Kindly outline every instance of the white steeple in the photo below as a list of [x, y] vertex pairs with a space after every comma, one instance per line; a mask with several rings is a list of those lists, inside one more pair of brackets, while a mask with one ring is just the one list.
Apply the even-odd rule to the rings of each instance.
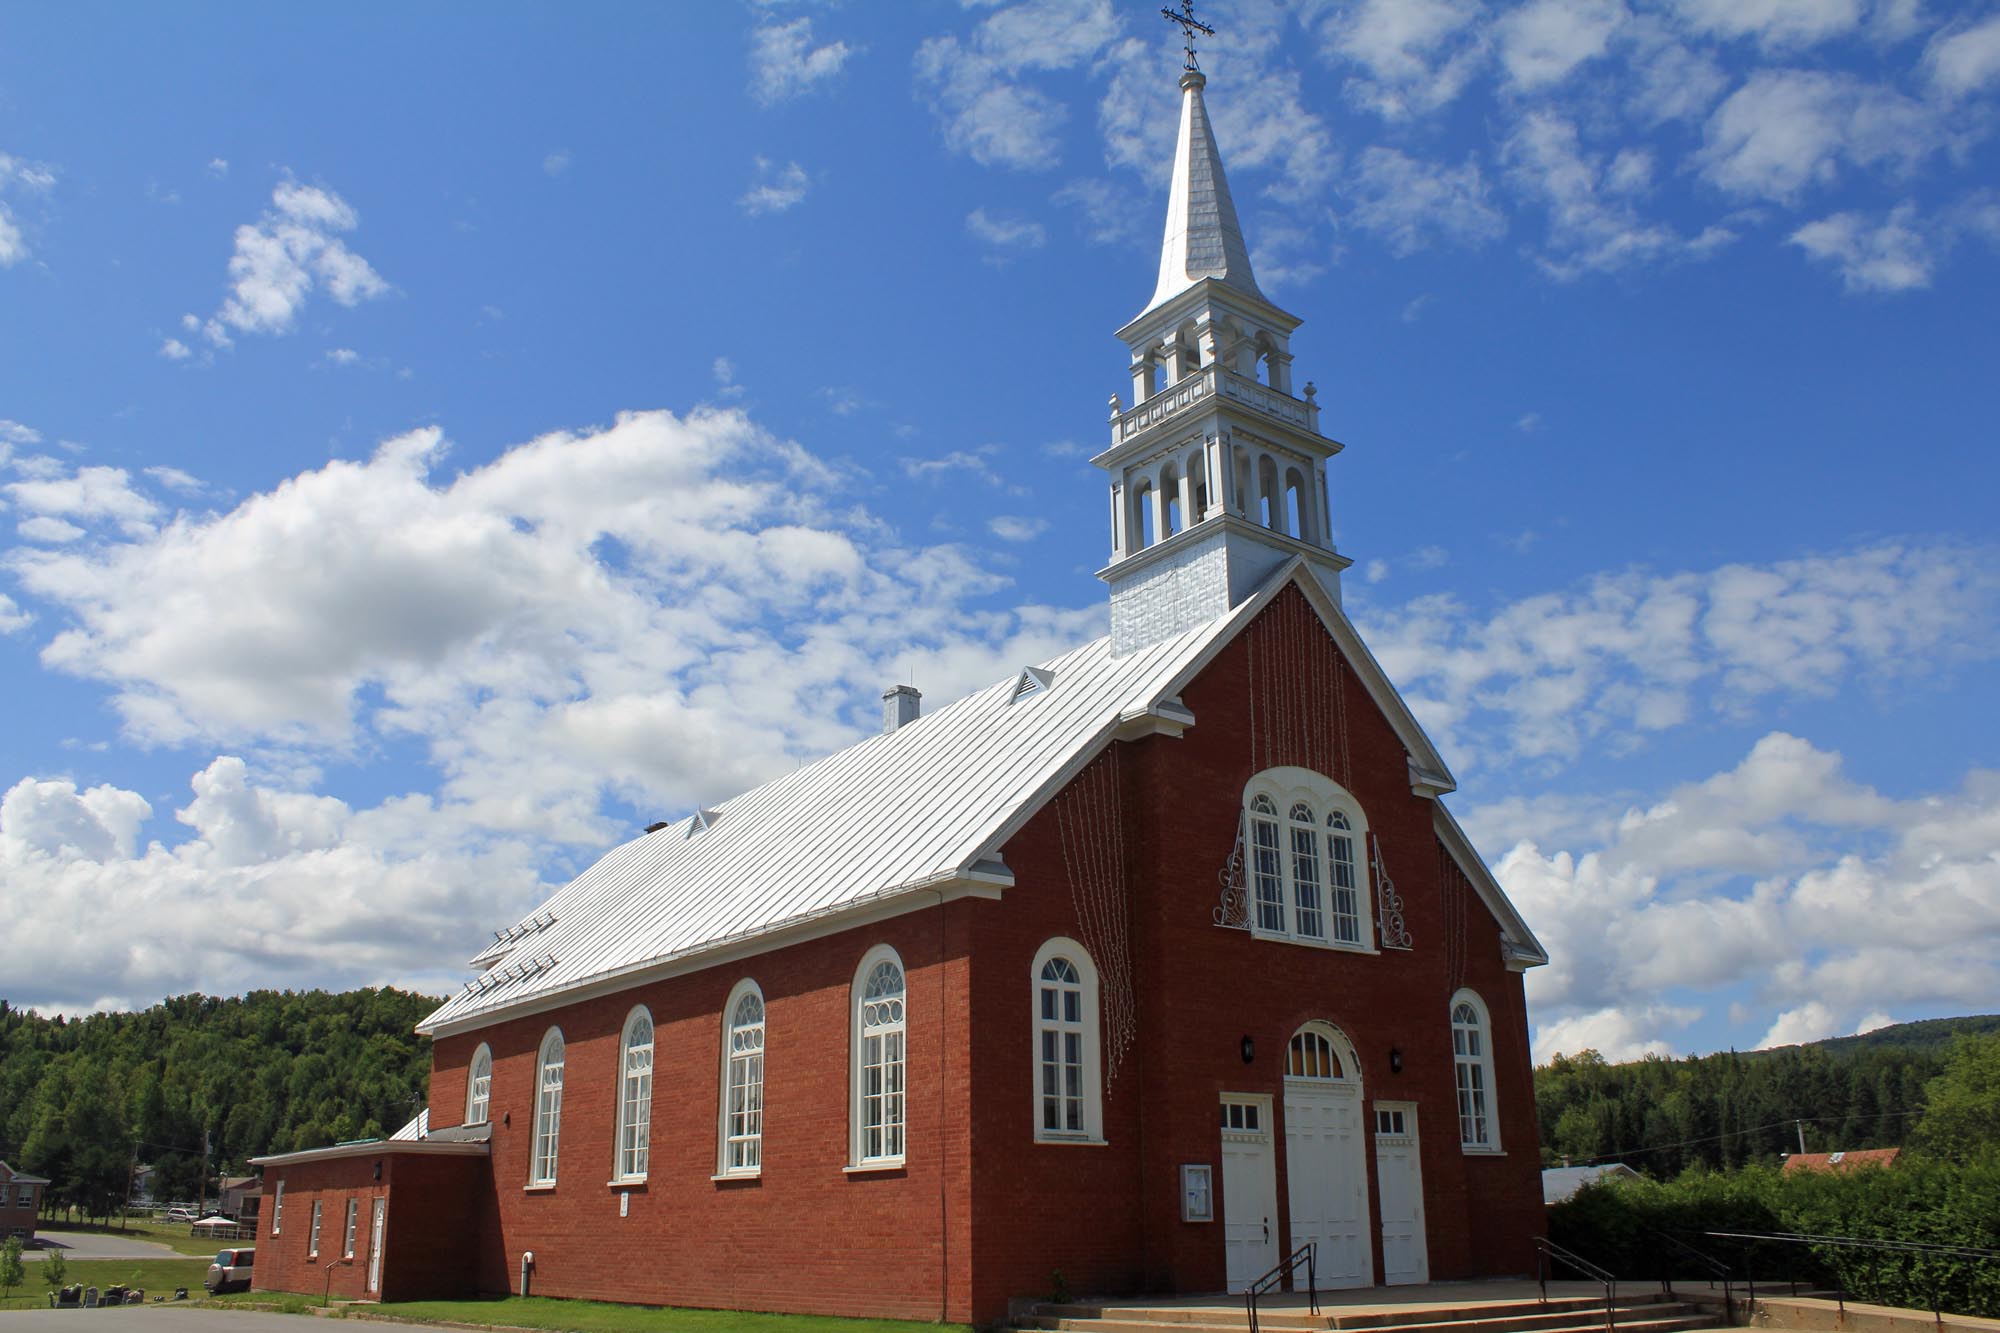
[[1133, 405], [1112, 397], [1111, 446], [1092, 460], [1111, 475], [1112, 561], [1099, 575], [1111, 586], [1113, 651], [1126, 653], [1219, 616], [1253, 593], [1271, 573], [1295, 556], [1304, 556], [1337, 598], [1340, 572], [1351, 563], [1333, 550], [1326, 464], [1343, 446], [1320, 434], [1313, 385], [1293, 395], [1289, 337], [1301, 322], [1269, 301], [1257, 286], [1204, 104], [1205, 76], [1191, 68], [1181, 76], [1181, 116], [1156, 291], [1144, 311], [1117, 334], [1130, 350]]

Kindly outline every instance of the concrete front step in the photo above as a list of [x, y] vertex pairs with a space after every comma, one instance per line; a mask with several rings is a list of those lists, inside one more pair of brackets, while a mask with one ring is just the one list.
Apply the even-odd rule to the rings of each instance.
[[[1561, 1299], [1481, 1305], [1458, 1309], [1433, 1307], [1408, 1310], [1343, 1310], [1323, 1305], [1318, 1315], [1293, 1307], [1259, 1308], [1259, 1325], [1278, 1333], [1305, 1333], [1309, 1330], [1384, 1331], [1388, 1333], [1599, 1333], [1605, 1326], [1602, 1300]], [[1241, 1306], [1214, 1304], [1153, 1307], [1149, 1306], [1042, 1305], [1018, 1327], [1058, 1333], [1245, 1333], [1248, 1320]], [[1637, 1297], [1616, 1301], [1614, 1322], [1620, 1333], [1680, 1333], [1719, 1326], [1722, 1320], [1696, 1306], [1655, 1297]]]

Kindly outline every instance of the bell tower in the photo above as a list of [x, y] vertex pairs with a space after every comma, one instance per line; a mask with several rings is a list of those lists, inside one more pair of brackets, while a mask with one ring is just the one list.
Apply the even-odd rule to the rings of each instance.
[[1113, 652], [1122, 655], [1220, 616], [1253, 593], [1269, 575], [1297, 555], [1305, 558], [1337, 599], [1340, 571], [1352, 563], [1333, 549], [1326, 464], [1344, 446], [1320, 434], [1314, 385], [1294, 393], [1289, 337], [1301, 321], [1270, 302], [1257, 286], [1202, 97], [1206, 77], [1191, 65], [1182, 75], [1179, 129], [1156, 289], [1146, 309], [1117, 333], [1130, 351], [1132, 405], [1111, 397], [1110, 446], [1091, 460], [1110, 475], [1112, 560], [1098, 575], [1111, 586]]

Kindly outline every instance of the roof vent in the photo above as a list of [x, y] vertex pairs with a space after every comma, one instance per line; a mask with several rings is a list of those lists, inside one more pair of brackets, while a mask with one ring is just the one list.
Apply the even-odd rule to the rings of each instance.
[[689, 821], [685, 836], [691, 838], [713, 826], [719, 816], [719, 812], [713, 809], [697, 808]]
[[894, 685], [883, 694], [883, 734], [889, 734], [918, 719], [921, 709], [921, 693], [912, 685]]
[[1045, 692], [1053, 685], [1053, 672], [1039, 668], [1027, 668], [1018, 677], [1009, 696], [1009, 703], [1018, 702], [1026, 698], [1036, 697]]
[[668, 823], [664, 821], [650, 823], [645, 827], [644, 832], [649, 835], [669, 827]]

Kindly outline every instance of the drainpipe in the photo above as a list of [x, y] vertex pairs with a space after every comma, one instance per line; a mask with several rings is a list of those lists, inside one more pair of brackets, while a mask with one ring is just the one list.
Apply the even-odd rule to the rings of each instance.
[[523, 1251], [520, 1261], [519, 1295], [524, 1298], [530, 1294], [530, 1273], [535, 1263], [535, 1257], [533, 1251]]

